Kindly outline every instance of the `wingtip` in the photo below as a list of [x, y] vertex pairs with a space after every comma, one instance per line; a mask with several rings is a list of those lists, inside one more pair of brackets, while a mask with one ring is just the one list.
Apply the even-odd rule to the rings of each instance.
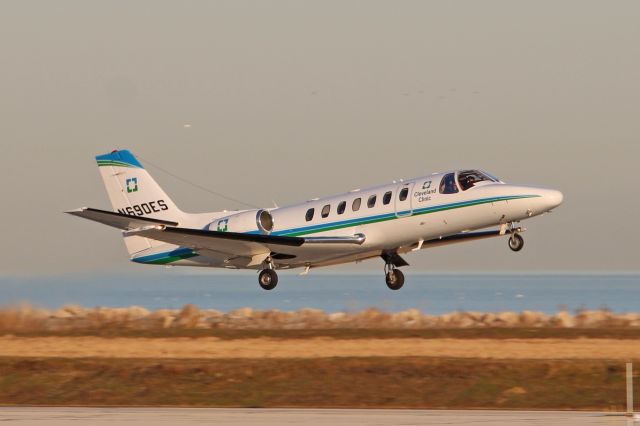
[[80, 213], [88, 209], [88, 207], [80, 207], [82, 208], [78, 208], [71, 210], [65, 211], [62, 213], [70, 214], [74, 215], [72, 214]]

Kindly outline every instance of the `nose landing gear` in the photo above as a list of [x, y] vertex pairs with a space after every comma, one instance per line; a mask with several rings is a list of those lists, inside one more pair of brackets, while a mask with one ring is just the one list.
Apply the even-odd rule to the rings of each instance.
[[508, 234], [510, 235], [508, 242], [509, 248], [514, 252], [518, 252], [522, 250], [524, 246], [524, 240], [521, 234], [525, 229], [518, 227], [516, 223], [510, 222], [502, 225], [503, 227], [501, 230], [501, 235]]
[[509, 247], [512, 251], [517, 252], [521, 251], [523, 249], [524, 245], [524, 240], [522, 236], [518, 233], [513, 233], [509, 239], [508, 242]]

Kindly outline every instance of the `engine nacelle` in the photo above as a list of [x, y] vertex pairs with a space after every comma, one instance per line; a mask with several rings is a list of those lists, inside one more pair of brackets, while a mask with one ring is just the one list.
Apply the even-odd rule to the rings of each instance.
[[263, 234], [269, 234], [273, 229], [273, 218], [270, 212], [263, 209], [251, 210], [241, 212], [217, 219], [208, 225], [208, 229], [212, 231], [245, 233], [247, 232], [258, 231]]

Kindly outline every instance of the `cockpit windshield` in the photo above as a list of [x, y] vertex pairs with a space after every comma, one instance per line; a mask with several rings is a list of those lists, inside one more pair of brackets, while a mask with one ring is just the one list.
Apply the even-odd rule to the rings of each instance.
[[459, 184], [462, 190], [465, 191], [475, 186], [481, 182], [499, 182], [499, 180], [481, 171], [477, 170], [466, 170], [458, 173], [458, 178]]

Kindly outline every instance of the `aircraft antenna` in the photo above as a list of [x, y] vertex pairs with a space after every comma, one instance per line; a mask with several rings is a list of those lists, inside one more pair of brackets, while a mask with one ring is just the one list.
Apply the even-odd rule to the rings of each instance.
[[192, 186], [213, 195], [248, 207], [255, 208], [260, 208], [260, 207], [234, 198], [210, 189], [199, 184], [177, 175], [167, 170], [136, 154], [140, 159], [154, 168], [182, 182]]

